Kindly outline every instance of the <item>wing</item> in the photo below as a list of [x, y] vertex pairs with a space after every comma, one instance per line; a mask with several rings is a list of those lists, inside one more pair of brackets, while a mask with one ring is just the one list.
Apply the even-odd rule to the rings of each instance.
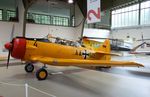
[[56, 66], [84, 66], [82, 67], [86, 66], [85, 67], [89, 66], [87, 67], [92, 66], [113, 66], [111, 67], [119, 66], [134, 67], [144, 67], [143, 65], [135, 62], [131, 62], [125, 61], [124, 62], [120, 61], [113, 61], [97, 60], [89, 60], [73, 59], [60, 59], [56, 58], [44, 57], [32, 57], [31, 60], [34, 61], [38, 61], [42, 63]]
[[101, 54], [108, 55], [121, 56], [120, 54], [112, 53], [105, 52], [101, 51], [96, 51], [95, 54]]

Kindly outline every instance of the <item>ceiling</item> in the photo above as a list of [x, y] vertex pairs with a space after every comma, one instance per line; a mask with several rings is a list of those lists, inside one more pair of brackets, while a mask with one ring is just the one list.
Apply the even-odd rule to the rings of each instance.
[[[68, 11], [70, 11], [70, 7], [74, 6], [72, 5], [74, 4], [68, 4], [67, 1], [69, 0], [37, 0], [39, 1], [34, 4], [33, 5], [29, 10], [32, 11], [44, 13], [48, 13], [59, 14], [68, 16], [70, 12]], [[101, 0], [101, 9], [104, 10], [111, 8], [114, 6], [117, 6], [131, 1], [135, 1], [133, 0]], [[19, 0], [0, 0], [0, 8], [9, 9], [15, 9], [16, 3]], [[84, 16], [86, 16], [87, 4], [86, 6], [87, 0], [74, 0], [74, 2], [77, 2]]]
[[15, 9], [16, 5], [16, 1], [18, 0], [0, 0], [0, 8], [7, 9]]

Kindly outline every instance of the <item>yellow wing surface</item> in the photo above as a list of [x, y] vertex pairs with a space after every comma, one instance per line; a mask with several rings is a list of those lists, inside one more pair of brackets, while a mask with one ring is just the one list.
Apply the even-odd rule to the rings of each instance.
[[120, 56], [120, 54], [113, 53], [109, 53], [101, 51], [97, 51], [92, 53], [98, 54], [102, 54], [109, 55]]
[[60, 59], [56, 58], [42, 57], [32, 57], [31, 60], [34, 61], [38, 61], [42, 63], [56, 66], [84, 66], [82, 67], [86, 66], [84, 67], [89, 66], [87, 67], [92, 66], [110, 66], [114, 67], [117, 66], [121, 66], [136, 67], [136, 66], [139, 67], [143, 67], [143, 65], [135, 62], [127, 62], [129, 61], [125, 62], [127, 61], [122, 62], [120, 61], [121, 62], [117, 61], [99, 60], [87, 60], [71, 59]]

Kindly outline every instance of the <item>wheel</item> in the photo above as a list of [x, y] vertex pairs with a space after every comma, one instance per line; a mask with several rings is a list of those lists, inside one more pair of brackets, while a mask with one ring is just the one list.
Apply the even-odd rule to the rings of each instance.
[[48, 74], [47, 70], [46, 70], [43, 68], [40, 69], [36, 72], [36, 76], [38, 80], [45, 80], [47, 78]]
[[31, 63], [29, 63], [25, 65], [25, 70], [28, 74], [29, 73], [33, 72], [34, 68], [34, 65]]

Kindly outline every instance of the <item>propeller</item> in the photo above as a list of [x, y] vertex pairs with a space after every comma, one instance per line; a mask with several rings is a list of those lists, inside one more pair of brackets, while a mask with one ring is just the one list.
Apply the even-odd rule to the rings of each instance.
[[10, 58], [11, 54], [11, 50], [10, 49], [8, 53], [7, 64], [7, 69], [8, 69]]
[[8, 68], [11, 55], [12, 47], [12, 42], [9, 43], [7, 43], [6, 42], [5, 47], [9, 52], [8, 52], [7, 65], [7, 70]]

